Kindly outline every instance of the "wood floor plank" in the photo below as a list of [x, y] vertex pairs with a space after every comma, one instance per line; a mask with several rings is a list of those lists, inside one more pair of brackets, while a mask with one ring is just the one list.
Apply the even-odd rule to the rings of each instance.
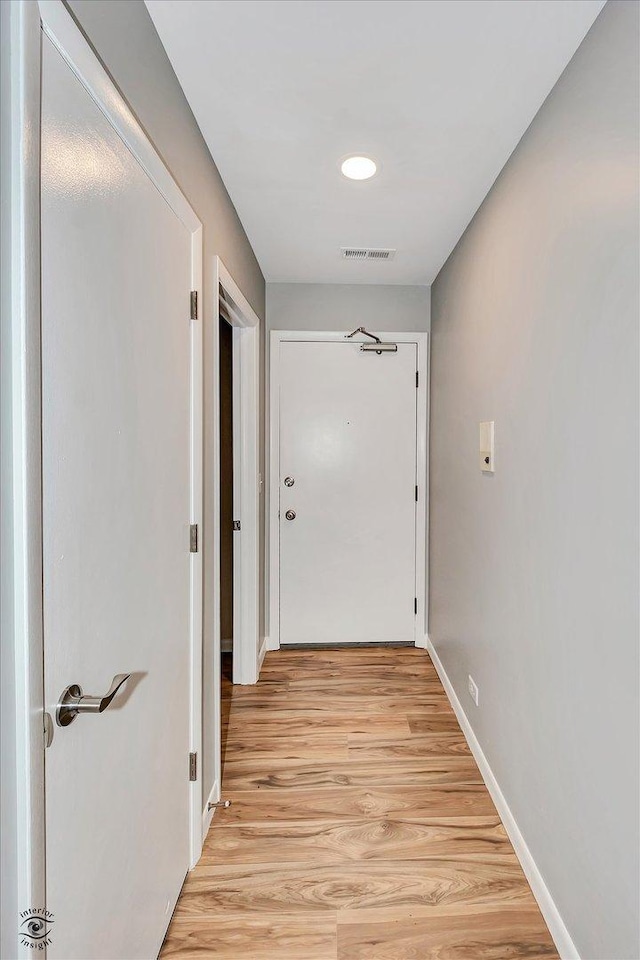
[[497, 816], [493, 802], [483, 783], [458, 785], [383, 787], [344, 787], [317, 789], [295, 789], [272, 791], [257, 789], [242, 791], [234, 790], [232, 806], [218, 814], [217, 827], [233, 823], [330, 819], [355, 819], [384, 817], [408, 820], [442, 816]]
[[284, 916], [266, 918], [229, 915], [223, 919], [217, 917], [214, 925], [204, 925], [199, 921], [194, 922], [179, 920], [172, 921], [160, 957], [164, 960], [175, 958], [182, 960], [202, 960], [209, 957], [218, 960], [238, 960], [243, 957], [249, 960], [335, 960], [337, 948], [337, 924], [330, 914], [315, 920], [311, 928], [305, 920]]
[[229, 825], [215, 832], [205, 845], [201, 861], [203, 865], [211, 864], [309, 861], [366, 860], [430, 859], [467, 854], [511, 853], [511, 845], [498, 817], [461, 817], [405, 821], [386, 818], [342, 821], [335, 820]]
[[[291, 668], [287, 673], [287, 679], [291, 684], [311, 685], [316, 681], [331, 680], [337, 683], [351, 678], [355, 687], [361, 681], [375, 681], [395, 679], [402, 677], [409, 681], [438, 682], [438, 677], [433, 668], [419, 661], [405, 662], [396, 664], [391, 674], [387, 664], [383, 661], [378, 662], [362, 663], [349, 670], [345, 670], [345, 666], [339, 662], [317, 665], [311, 669], [307, 663]], [[271, 676], [282, 677], [279, 673]]]
[[338, 923], [338, 960], [541, 960], [558, 957], [558, 955], [536, 905], [515, 910], [493, 910], [471, 911], [464, 915], [419, 917], [367, 923]]
[[[226, 739], [225, 762], [234, 760], [261, 761], [265, 758], [273, 758], [286, 760], [295, 759], [322, 761], [347, 759], [349, 754], [347, 733], [310, 732], [300, 735], [293, 733], [270, 737], [264, 736], [251, 739], [246, 737]], [[296, 730], [294, 725], [291, 729]]]
[[232, 807], [216, 812], [199, 864], [187, 878], [160, 956], [181, 960], [423, 960], [557, 960], [557, 953], [449, 702], [427, 654], [414, 648], [327, 649], [268, 652], [258, 686], [233, 687], [230, 657], [223, 661], [223, 796], [232, 798]]
[[316, 677], [291, 682], [287, 689], [294, 697], [299, 696], [309, 697], [318, 696], [351, 696], [355, 694], [360, 697], [419, 696], [437, 697], [449, 704], [447, 697], [438, 679], [419, 677], [398, 677], [390, 676], [350, 678], [343, 675], [337, 679], [323, 680]]
[[463, 735], [459, 732], [421, 735], [403, 739], [374, 737], [360, 734], [348, 734], [348, 759], [368, 761], [374, 759], [407, 759], [429, 757], [470, 756], [469, 746]]
[[418, 714], [408, 713], [406, 718], [409, 725], [411, 735], [417, 735], [443, 732], [453, 730], [457, 731], [460, 729], [458, 721], [453, 710], [449, 713], [436, 714], [432, 715], [425, 711], [423, 714]]
[[367, 714], [383, 714], [388, 717], [399, 713], [406, 715], [410, 712], [415, 716], [427, 711], [431, 714], [451, 715], [451, 707], [447, 699], [440, 694], [434, 695], [388, 695], [384, 693], [365, 695], [354, 694], [315, 696], [299, 694], [295, 695], [290, 692], [264, 695], [254, 688], [254, 694], [232, 702], [232, 712], [252, 712], [261, 716], [284, 711], [309, 717], [325, 714], [343, 715], [349, 713], [360, 715]]
[[307, 916], [311, 921], [328, 911], [335, 911], [338, 922], [359, 922], [404, 916], [464, 915], [464, 911], [484, 907], [530, 907], [535, 905], [530, 889], [515, 857], [494, 856], [483, 859], [432, 860], [426, 870], [424, 862], [403, 860], [383, 862], [276, 864], [202, 866], [195, 877], [188, 881], [175, 913], [175, 920], [215, 919], [230, 914], [252, 916]]
[[388, 665], [392, 662], [394, 666], [411, 661], [415, 663], [418, 668], [435, 669], [429, 657], [422, 651], [414, 647], [399, 647], [391, 648], [380, 645], [379, 646], [359, 647], [335, 646], [329, 648], [309, 647], [295, 649], [283, 647], [274, 657], [266, 656], [263, 666], [264, 672], [295, 669], [303, 665], [311, 672], [328, 663], [338, 664], [342, 667], [354, 669], [363, 664], [378, 662]]
[[263, 668], [265, 675], [282, 672], [292, 675], [297, 671], [306, 670], [310, 675], [325, 669], [348, 670], [353, 673], [373, 667], [388, 668], [390, 658], [393, 657], [394, 669], [407, 668], [427, 673], [435, 669], [429, 658], [419, 654], [410, 656], [401, 652], [391, 655], [388, 650], [350, 651], [346, 649], [322, 650], [316, 648], [311, 651], [288, 651], [276, 661], [265, 661]]
[[[252, 718], [246, 711], [242, 717], [242, 721], [232, 725], [227, 734], [227, 743], [239, 740], [251, 742], [257, 737], [273, 737], [286, 736], [294, 732], [300, 735], [325, 733], [330, 734], [353, 734], [364, 733], [383, 738], [408, 738], [410, 734], [409, 722], [405, 716], [394, 715], [344, 715], [322, 714], [311, 717], [284, 711], [280, 714], [271, 715], [266, 722], [259, 714], [257, 719]], [[454, 714], [455, 730], [460, 731]]]
[[[250, 699], [255, 698], [256, 692], [256, 687], [252, 685], [241, 685], [225, 684], [221, 689], [223, 700], [231, 700], [239, 702], [245, 699]], [[272, 683], [266, 684], [264, 690], [268, 690], [268, 694], [260, 693], [261, 700], [265, 696], [271, 696], [278, 694], [285, 696], [289, 689], [289, 683], [278, 681]]]
[[273, 701], [280, 704], [286, 703], [290, 688], [289, 684], [276, 683], [262, 690], [258, 690], [255, 685], [237, 686], [232, 688], [223, 698], [223, 699], [232, 701], [233, 705], [245, 707], [255, 704], [264, 708]]
[[235, 789], [264, 788], [276, 789], [347, 786], [399, 786], [420, 783], [427, 785], [441, 784], [482, 783], [482, 778], [473, 757], [452, 757], [397, 761], [392, 764], [375, 761], [337, 761], [327, 764], [288, 760], [259, 764], [254, 761], [229, 761], [224, 763], [224, 781], [226, 792], [232, 795]]

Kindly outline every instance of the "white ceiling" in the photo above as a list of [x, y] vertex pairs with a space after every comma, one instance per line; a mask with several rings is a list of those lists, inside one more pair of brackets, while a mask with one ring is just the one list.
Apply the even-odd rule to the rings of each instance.
[[[522, 135], [603, 6], [605, 0], [146, 0], [147, 6], [248, 235], [267, 280], [428, 284], [433, 280]], [[382, 166], [378, 175], [366, 183], [347, 181], [339, 172], [339, 159], [354, 152], [372, 156]], [[362, 263], [340, 259], [340, 246], [397, 247], [394, 261]]]

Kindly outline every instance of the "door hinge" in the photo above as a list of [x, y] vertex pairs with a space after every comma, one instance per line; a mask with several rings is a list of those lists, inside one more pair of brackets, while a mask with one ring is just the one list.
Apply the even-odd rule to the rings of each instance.
[[416, 485], [415, 488], [415, 502], [418, 502], [418, 485]]
[[418, 603], [417, 598], [414, 598], [414, 615], [417, 615], [418, 609]]
[[416, 388], [420, 387], [419, 386], [419, 371], [416, 371]]
[[232, 526], [233, 531], [240, 531], [241, 529], [241, 521], [239, 520], [234, 520]]
[[190, 524], [190, 553], [198, 553], [198, 524]]
[[198, 320], [198, 294], [195, 290], [190, 292], [190, 320]]
[[193, 782], [197, 780], [197, 753], [191, 752], [189, 755], [189, 781]]

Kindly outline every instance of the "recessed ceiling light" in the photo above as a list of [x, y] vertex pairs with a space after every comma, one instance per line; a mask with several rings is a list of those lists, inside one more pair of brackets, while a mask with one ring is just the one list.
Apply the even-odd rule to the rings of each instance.
[[363, 156], [352, 156], [345, 159], [341, 164], [341, 170], [343, 175], [348, 178], [354, 180], [365, 180], [374, 176], [377, 170], [377, 165], [371, 158]]

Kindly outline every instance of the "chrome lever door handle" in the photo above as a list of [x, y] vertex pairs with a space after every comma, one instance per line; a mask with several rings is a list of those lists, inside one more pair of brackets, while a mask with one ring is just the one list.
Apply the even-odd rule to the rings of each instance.
[[84, 695], [81, 687], [77, 684], [72, 684], [64, 690], [56, 709], [56, 721], [59, 726], [66, 726], [73, 722], [79, 713], [101, 713], [108, 708], [120, 688], [129, 678], [131, 674], [117, 674], [113, 679], [110, 687], [105, 695], [96, 697]]

